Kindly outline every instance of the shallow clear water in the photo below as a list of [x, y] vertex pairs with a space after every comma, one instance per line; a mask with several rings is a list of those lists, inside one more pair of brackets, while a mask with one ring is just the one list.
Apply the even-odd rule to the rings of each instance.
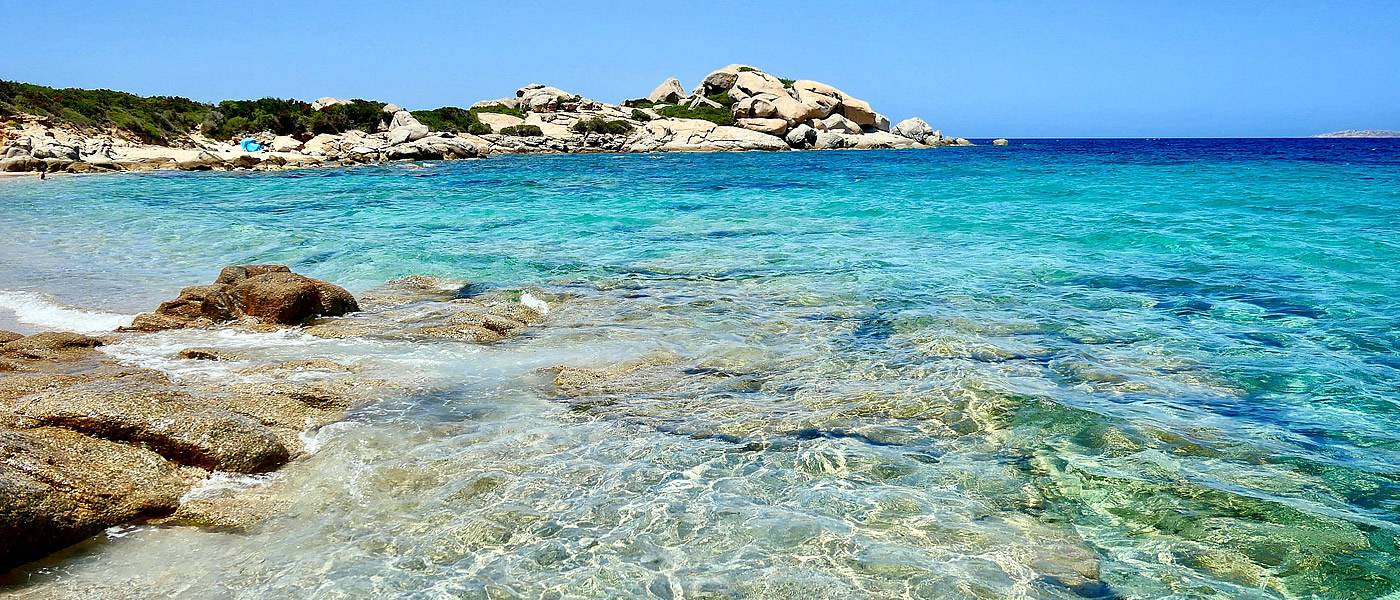
[[[109, 353], [186, 377], [227, 377], [220, 367], [187, 367], [165, 357], [189, 344], [239, 347], [258, 359], [329, 357], [402, 384], [405, 390], [315, 434], [313, 455], [250, 487], [276, 496], [287, 509], [245, 535], [142, 527], [89, 544], [22, 577], [15, 596], [334, 597], [996, 598], [1163, 597], [1379, 598], [1400, 589], [1400, 143], [1393, 140], [1017, 141], [1013, 146], [925, 151], [527, 157], [271, 174], [153, 174], [0, 181], [0, 328], [103, 328], [237, 262], [275, 262], [361, 290], [413, 273], [470, 279], [478, 288], [532, 286], [562, 296], [545, 326], [496, 346], [317, 339], [294, 334], [163, 333], [121, 343]], [[603, 366], [660, 355], [676, 362], [620, 389], [583, 398], [559, 397], [539, 369], [555, 365]]]

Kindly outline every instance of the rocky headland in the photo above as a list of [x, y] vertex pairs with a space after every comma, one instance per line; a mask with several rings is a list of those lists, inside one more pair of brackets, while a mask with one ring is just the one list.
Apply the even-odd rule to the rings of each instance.
[[[249, 377], [221, 380], [172, 378], [166, 372], [121, 361], [102, 350], [153, 332], [190, 328], [263, 332], [295, 328], [301, 334], [329, 338], [358, 337], [389, 340], [432, 340], [476, 344], [497, 342], [542, 322], [549, 304], [527, 291], [503, 290], [472, 293], [427, 277], [410, 277], [388, 283], [358, 299], [339, 286], [299, 275], [280, 265], [242, 265], [225, 268], [213, 284], [184, 288], [179, 296], [136, 318], [132, 325], [102, 337], [53, 331], [26, 335], [0, 330], [0, 541], [0, 572], [83, 540], [114, 526], [138, 522], [237, 531], [256, 523], [272, 509], [259, 493], [206, 494], [199, 491], [214, 478], [272, 472], [306, 452], [306, 435], [345, 416], [347, 410], [394, 392], [399, 384], [361, 375], [354, 366], [318, 359], [258, 363], [237, 371]], [[188, 347], [169, 358], [176, 361], [225, 361], [238, 365], [241, 357], [216, 348]]]
[[1400, 138], [1400, 131], [1394, 130], [1344, 130], [1319, 134], [1313, 136], [1319, 138]]
[[[181, 102], [179, 115], [205, 110], [198, 126], [168, 136], [117, 127], [113, 116], [77, 124], [56, 107], [46, 115], [26, 113], [21, 102], [0, 103], [0, 172], [88, 172], [156, 170], [276, 170], [301, 167], [350, 165], [399, 160], [440, 160], [484, 157], [493, 154], [542, 153], [761, 151], [820, 149], [893, 149], [972, 145], [966, 139], [944, 135], [919, 117], [894, 123], [862, 99], [821, 81], [784, 79], [751, 66], [735, 64], [715, 70], [688, 92], [677, 79], [667, 79], [647, 95], [612, 105], [542, 84], [525, 85], [509, 97], [478, 102], [467, 109], [446, 107], [432, 111], [408, 111], [396, 105], [326, 98], [301, 106], [304, 118], [316, 126], [299, 128], [287, 124], [286, 114], [269, 120], [229, 118], [220, 111], [230, 104], [240, 107], [265, 101], [229, 101], [211, 109], [184, 99], [136, 99]], [[172, 108], [156, 117], [163, 126], [178, 128]], [[240, 142], [250, 139], [261, 147], [251, 151]]]

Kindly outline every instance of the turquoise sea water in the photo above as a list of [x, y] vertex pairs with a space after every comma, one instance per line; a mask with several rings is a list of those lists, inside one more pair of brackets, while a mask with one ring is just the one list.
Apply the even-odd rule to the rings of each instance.
[[[415, 392], [365, 408], [318, 434], [318, 452], [275, 476], [288, 512], [243, 535], [141, 527], [10, 578], [15, 596], [335, 597], [996, 598], [1379, 598], [1400, 591], [1400, 145], [1395, 140], [1019, 141], [1010, 146], [912, 151], [497, 157], [475, 161], [262, 174], [150, 174], [0, 181], [0, 328], [106, 328], [235, 262], [281, 262], [360, 292], [409, 273], [468, 279], [478, 288], [533, 286], [560, 299], [545, 326], [493, 347], [403, 346], [180, 331], [132, 343], [122, 356], [139, 361], [184, 345], [227, 344], [277, 355], [335, 358], [413, 383]], [[664, 353], [685, 366], [598, 398], [559, 398], [536, 369], [558, 364], [606, 366]]]

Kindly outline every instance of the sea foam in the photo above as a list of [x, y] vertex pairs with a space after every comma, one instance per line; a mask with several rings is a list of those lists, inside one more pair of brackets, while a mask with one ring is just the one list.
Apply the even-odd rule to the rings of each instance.
[[42, 295], [33, 292], [0, 290], [0, 310], [6, 310], [14, 313], [17, 322], [45, 329], [55, 329], [87, 333], [107, 332], [129, 324], [134, 316], [128, 315], [78, 309], [62, 305]]

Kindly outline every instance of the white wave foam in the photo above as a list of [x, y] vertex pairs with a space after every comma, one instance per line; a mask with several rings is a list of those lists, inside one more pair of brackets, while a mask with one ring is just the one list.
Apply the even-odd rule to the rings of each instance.
[[88, 333], [107, 332], [129, 324], [134, 317], [130, 315], [85, 310], [64, 306], [53, 301], [40, 294], [29, 292], [0, 290], [0, 309], [13, 312], [18, 322], [38, 327]]
[[210, 476], [188, 491], [179, 500], [183, 503], [193, 500], [217, 497], [231, 492], [235, 492], [266, 484], [279, 478], [277, 474], [268, 474], [254, 475], [217, 471], [213, 471]]
[[522, 294], [520, 301], [523, 305], [537, 312], [541, 315], [548, 315], [550, 308], [548, 303], [528, 292]]

